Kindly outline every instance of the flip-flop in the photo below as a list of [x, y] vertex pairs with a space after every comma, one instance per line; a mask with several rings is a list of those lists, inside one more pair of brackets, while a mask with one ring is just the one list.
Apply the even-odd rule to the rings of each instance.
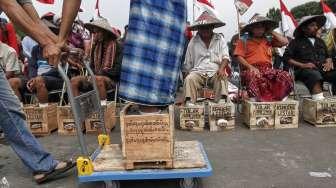
[[66, 163], [65, 167], [58, 169], [54, 169], [48, 172], [36, 172], [35, 171], [34, 176], [39, 175], [44, 175], [43, 177], [39, 178], [35, 178], [33, 179], [37, 182], [36, 183], [40, 184], [47, 181], [52, 179], [61, 174], [69, 170], [75, 166], [76, 164], [75, 162], [71, 161], [65, 161]]

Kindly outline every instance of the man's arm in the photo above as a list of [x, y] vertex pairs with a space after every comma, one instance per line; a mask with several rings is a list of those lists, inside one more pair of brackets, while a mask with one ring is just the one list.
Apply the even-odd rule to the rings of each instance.
[[43, 50], [43, 56], [48, 59], [49, 64], [54, 65], [58, 64], [58, 63], [60, 59], [61, 50], [65, 48], [68, 36], [72, 28], [73, 22], [75, 18], [78, 13], [79, 7], [80, 9], [81, 0], [64, 0], [63, 3], [62, 19], [60, 31], [57, 43], [55, 44], [46, 46]]
[[282, 47], [288, 45], [289, 42], [287, 38], [284, 36], [274, 31], [271, 33], [273, 37], [272, 44], [273, 47]]
[[48, 37], [55, 42], [57, 42], [57, 38], [58, 39], [56, 35], [43, 23], [38, 14], [36, 10], [32, 4], [30, 3], [26, 3], [22, 5], [22, 7], [25, 11], [36, 24], [40, 24], [45, 27]]
[[48, 33], [47, 29], [42, 25], [34, 22], [31, 18], [21, 6], [14, 0], [0, 0], [0, 8], [5, 12], [8, 17], [26, 33], [33, 38], [43, 46], [53, 43], [53, 42], [50, 38], [47, 33]]
[[64, 0], [63, 4], [62, 19], [61, 25], [58, 42], [63, 45], [65, 45], [69, 34], [72, 28], [72, 27], [74, 20], [78, 13], [79, 7], [80, 9], [81, 0]]

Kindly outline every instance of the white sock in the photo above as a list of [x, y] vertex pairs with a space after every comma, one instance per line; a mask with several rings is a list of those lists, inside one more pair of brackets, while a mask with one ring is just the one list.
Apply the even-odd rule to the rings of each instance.
[[48, 103], [39, 103], [39, 107], [47, 107], [48, 105]]
[[282, 101], [286, 101], [288, 98], [288, 96], [287, 96], [283, 98]]
[[325, 99], [323, 93], [318, 93], [320, 94], [316, 94], [312, 95], [312, 99], [315, 100], [321, 100]]

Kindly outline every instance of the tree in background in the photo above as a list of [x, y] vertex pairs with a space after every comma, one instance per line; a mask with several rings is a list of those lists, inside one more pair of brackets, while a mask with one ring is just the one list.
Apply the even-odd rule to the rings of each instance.
[[[323, 14], [320, 2], [308, 2], [301, 5], [294, 7], [291, 11], [294, 17], [298, 20], [304, 16], [311, 15], [316, 15]], [[277, 22], [281, 20], [281, 13], [279, 8], [271, 8], [266, 15], [269, 18]], [[333, 12], [336, 12], [336, 0], [325, 0], [326, 4], [331, 8]]]
[[281, 13], [279, 8], [271, 8], [266, 15], [266, 17], [267, 17], [274, 21], [278, 23], [279, 22], [281, 21]]

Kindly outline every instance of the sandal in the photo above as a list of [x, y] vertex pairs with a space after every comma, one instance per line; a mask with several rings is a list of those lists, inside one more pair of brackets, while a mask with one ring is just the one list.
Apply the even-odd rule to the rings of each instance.
[[56, 170], [56, 166], [53, 170], [46, 172], [36, 172], [33, 174], [34, 176], [39, 175], [44, 175], [40, 178], [35, 178], [33, 179], [37, 182], [36, 183], [40, 184], [47, 181], [52, 179], [61, 174], [69, 170], [75, 166], [76, 164], [75, 162], [71, 161], [65, 161], [66, 164], [65, 167], [57, 169]]

